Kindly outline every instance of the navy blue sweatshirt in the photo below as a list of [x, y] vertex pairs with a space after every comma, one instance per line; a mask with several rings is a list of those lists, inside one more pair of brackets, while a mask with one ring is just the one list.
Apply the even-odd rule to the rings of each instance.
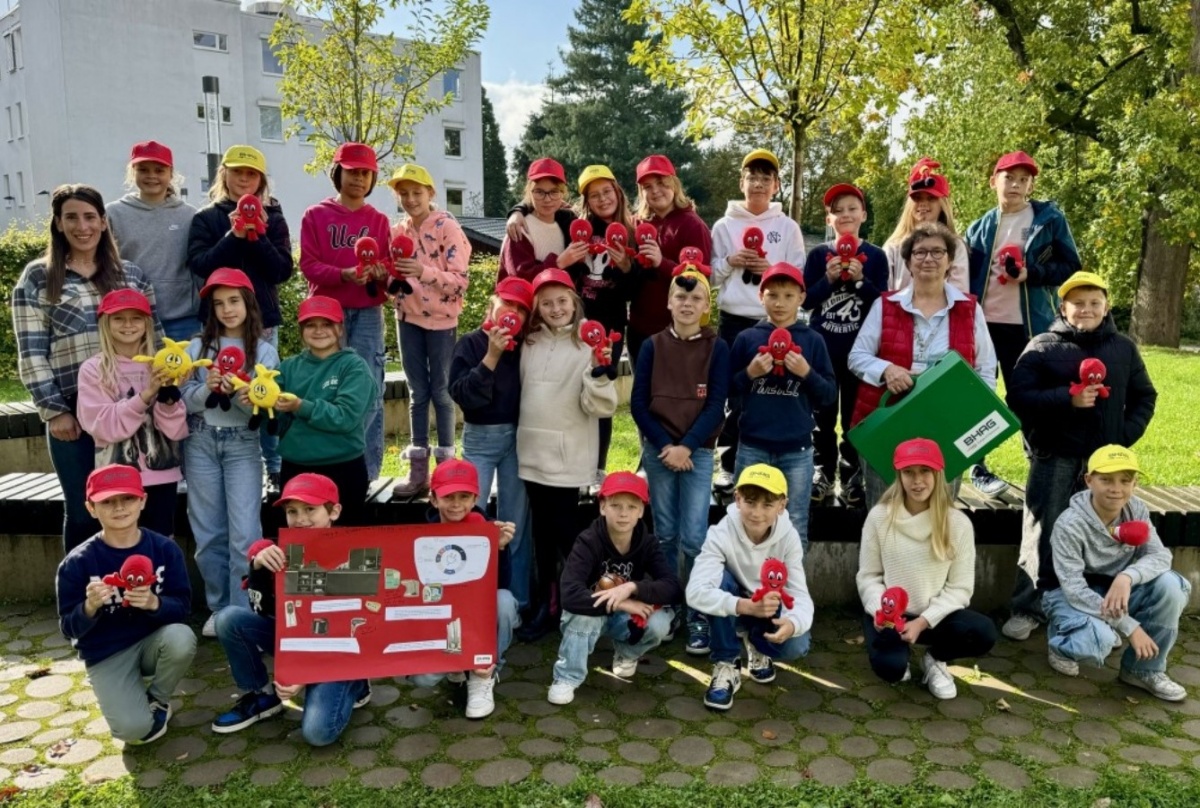
[[[138, 643], [163, 626], [186, 621], [191, 610], [191, 589], [183, 554], [174, 541], [143, 527], [139, 542], [132, 548], [119, 549], [106, 544], [99, 533], [75, 548], [59, 564], [56, 579], [57, 599], [61, 630], [86, 664], [95, 664]], [[150, 557], [158, 582], [152, 587], [160, 602], [159, 608], [153, 612], [131, 607], [122, 607], [120, 597], [102, 607], [90, 618], [85, 614], [86, 589], [89, 582], [118, 572], [132, 554]]]
[[886, 255], [880, 248], [861, 240], [858, 252], [865, 255], [861, 285], [858, 289], [855, 282], [829, 281], [826, 274], [826, 257], [835, 252], [833, 242], [820, 244], [810, 251], [805, 262], [804, 276], [807, 292], [803, 307], [813, 313], [809, 325], [823, 337], [831, 357], [837, 365], [844, 367], [863, 322], [873, 303], [888, 288], [889, 266]]
[[759, 354], [759, 347], [768, 345], [770, 333], [777, 328], [765, 319], [738, 335], [730, 352], [730, 365], [732, 374], [731, 395], [741, 396], [743, 408], [739, 421], [740, 442], [770, 452], [795, 452], [811, 446], [814, 426], [813, 410], [835, 402], [837, 390], [832, 363], [824, 341], [814, 330], [798, 322], [787, 329], [811, 367], [809, 375], [803, 379], [786, 371], [782, 377], [772, 372], [751, 381], [747, 371], [749, 365]]
[[[511, 568], [510, 555], [507, 547], [500, 551], [498, 561], [498, 589], [508, 589], [511, 581]], [[426, 513], [426, 522], [436, 524], [441, 522], [440, 514], [436, 508], [430, 507]], [[487, 514], [481, 506], [477, 505], [472, 510], [487, 519]]]
[[459, 338], [454, 350], [449, 375], [449, 391], [452, 399], [462, 409], [465, 422], [480, 425], [517, 424], [520, 406], [520, 347], [503, 353], [494, 372], [481, 364], [487, 352], [488, 336], [480, 328]]

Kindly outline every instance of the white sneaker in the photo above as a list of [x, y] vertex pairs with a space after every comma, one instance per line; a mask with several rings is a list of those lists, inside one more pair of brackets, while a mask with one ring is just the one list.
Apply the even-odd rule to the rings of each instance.
[[494, 694], [495, 676], [481, 677], [472, 674], [466, 678], [467, 698], [465, 716], [469, 719], [481, 719], [491, 714], [495, 709]]
[[936, 698], [946, 700], [955, 698], [957, 694], [956, 684], [945, 663], [935, 660], [927, 650], [924, 658], [923, 665], [925, 671], [923, 680], [932, 695]]
[[1039, 621], [1034, 617], [1023, 614], [1013, 614], [1002, 626], [1001, 633], [1010, 639], [1021, 641], [1026, 640], [1039, 625]]
[[900, 680], [894, 684], [900, 684], [909, 682], [912, 679], [911, 668], [910, 666], [906, 666], [904, 673]]
[[216, 638], [215, 621], [215, 614], [210, 614], [202, 628], [202, 636], [212, 638]]
[[1119, 673], [1119, 680], [1124, 683], [1147, 691], [1162, 700], [1174, 702], [1182, 701], [1187, 698], [1187, 692], [1184, 687], [1174, 681], [1164, 672], [1160, 671], [1144, 673], [1137, 673], [1122, 669]]
[[639, 660], [637, 657], [629, 658], [614, 656], [612, 670], [615, 675], [623, 679], [630, 679], [634, 677], [637, 671]]
[[1054, 650], [1048, 649], [1048, 661], [1051, 668], [1060, 673], [1067, 676], [1074, 677], [1079, 675], [1079, 666], [1076, 661], [1067, 657], [1057, 654]]
[[560, 681], [554, 681], [549, 689], [548, 696], [549, 703], [557, 705], [565, 705], [570, 704], [573, 700], [576, 687], [568, 683]]
[[600, 489], [606, 476], [606, 471], [603, 469], [598, 469], [595, 473], [592, 481], [587, 488], [586, 494], [594, 498], [598, 497]]

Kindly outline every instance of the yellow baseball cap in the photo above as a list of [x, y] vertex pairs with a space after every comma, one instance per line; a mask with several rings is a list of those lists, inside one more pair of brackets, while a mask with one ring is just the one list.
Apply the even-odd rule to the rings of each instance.
[[1116, 444], [1109, 444], [1098, 449], [1090, 456], [1087, 466], [1087, 473], [1111, 473], [1121, 471], [1141, 472], [1136, 455], [1132, 450]]
[[768, 150], [759, 148], [751, 151], [743, 158], [741, 166], [743, 169], [752, 162], [756, 160], [764, 160], [772, 164], [778, 172], [780, 164], [779, 160], [775, 154]]
[[244, 167], [254, 169], [265, 175], [267, 171], [267, 163], [262, 152], [248, 145], [233, 145], [225, 153], [221, 163], [228, 168]]
[[432, 188], [436, 188], [434, 182], [428, 171], [423, 167], [416, 164], [406, 163], [397, 168], [387, 183], [394, 190], [399, 182], [406, 181], [415, 182]]
[[1065, 298], [1068, 293], [1075, 288], [1084, 287], [1093, 287], [1101, 289], [1107, 294], [1108, 288], [1107, 284], [1103, 278], [1096, 273], [1084, 271], [1077, 271], [1064, 282], [1058, 289], [1058, 294], [1059, 298]]
[[578, 190], [580, 194], [584, 193], [587, 186], [596, 179], [607, 179], [616, 182], [616, 179], [610, 168], [604, 165], [589, 165], [583, 169], [579, 177], [578, 184]]
[[744, 468], [737, 481], [737, 488], [750, 485], [756, 486], [765, 490], [774, 495], [787, 495], [787, 482], [781, 471], [767, 464], [755, 464]]

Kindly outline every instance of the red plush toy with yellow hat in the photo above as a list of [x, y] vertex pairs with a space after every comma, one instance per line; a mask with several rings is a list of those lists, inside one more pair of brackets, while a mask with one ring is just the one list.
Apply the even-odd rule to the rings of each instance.
[[262, 200], [254, 194], [244, 194], [238, 201], [232, 225], [235, 229], [243, 232], [248, 242], [256, 242], [260, 236], [266, 234], [266, 224], [263, 213]]

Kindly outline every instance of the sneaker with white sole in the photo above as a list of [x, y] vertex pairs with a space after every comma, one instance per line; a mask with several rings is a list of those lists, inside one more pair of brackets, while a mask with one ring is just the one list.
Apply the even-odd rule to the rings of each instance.
[[923, 660], [924, 674], [923, 681], [932, 695], [936, 698], [946, 700], [955, 698], [957, 694], [956, 683], [946, 664], [933, 658], [931, 653], [927, 651]]
[[726, 470], [722, 468], [714, 475], [713, 486], [714, 493], [727, 494], [733, 491], [735, 481], [732, 472]]
[[215, 613], [209, 615], [202, 628], [202, 637], [214, 638], [216, 637], [215, 622]]
[[709, 686], [704, 698], [704, 706], [723, 711], [732, 708], [733, 697], [741, 687], [741, 677], [736, 661], [732, 662], [715, 662]]
[[551, 685], [548, 692], [548, 702], [555, 705], [565, 705], [569, 704], [573, 701], [576, 688], [575, 686], [565, 682], [556, 680]]
[[465, 716], [469, 719], [479, 719], [489, 716], [495, 710], [494, 695], [495, 676], [481, 677], [472, 674], [467, 677], [466, 685], [467, 697]]
[[1079, 675], [1079, 667], [1078, 662], [1074, 660], [1056, 653], [1053, 649], [1048, 649], [1048, 662], [1051, 668], [1057, 672], [1067, 676], [1074, 677]]
[[352, 708], [356, 710], [369, 704], [372, 698], [372, 689], [369, 680], [366, 684], [365, 693], [361, 696], [353, 703]]
[[268, 694], [261, 691], [247, 692], [240, 697], [231, 710], [221, 714], [213, 721], [211, 728], [214, 733], [221, 734], [234, 733], [281, 712], [283, 708], [282, 702], [274, 693]]
[[906, 666], [903, 676], [898, 681], [892, 684], [900, 684], [909, 682], [912, 678], [911, 668], [910, 666]]
[[169, 721], [173, 714], [173, 709], [169, 703], [164, 703], [152, 698], [147, 694], [152, 716], [152, 725], [148, 733], [132, 745], [148, 744], [162, 737], [168, 731]]
[[638, 657], [629, 658], [618, 656], [614, 656], [612, 666], [612, 672], [618, 677], [624, 679], [630, 679], [634, 677], [637, 671], [639, 661]]
[[1015, 613], [1002, 625], [1001, 632], [1004, 636], [1012, 640], [1021, 641], [1028, 639], [1032, 632], [1037, 629], [1040, 624], [1036, 618], [1026, 614]]
[[770, 657], [757, 650], [747, 637], [744, 642], [747, 658], [747, 672], [753, 681], [760, 684], [766, 684], [775, 680], [776, 674], [774, 664]]
[[1172, 702], [1184, 701], [1187, 697], [1187, 692], [1185, 688], [1173, 680], [1164, 672], [1160, 671], [1140, 673], [1122, 669], [1119, 673], [1119, 681], [1132, 686], [1145, 690], [1160, 699]]
[[831, 480], [827, 477], [822, 469], [818, 467], [814, 472], [810, 496], [811, 506], [818, 507], [835, 504], [834, 490], [834, 486]]
[[972, 486], [980, 493], [987, 497], [994, 498], [1001, 496], [1009, 487], [1009, 483], [990, 471], [983, 463], [971, 467], [969, 477]]
[[710, 651], [710, 629], [707, 617], [697, 613], [687, 623], [688, 637], [685, 650], [688, 655], [707, 655]]

